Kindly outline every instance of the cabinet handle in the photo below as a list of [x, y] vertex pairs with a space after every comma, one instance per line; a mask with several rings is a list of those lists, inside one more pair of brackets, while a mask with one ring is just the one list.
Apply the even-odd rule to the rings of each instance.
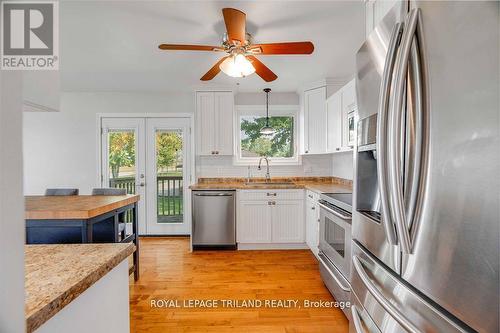
[[218, 155], [219, 153], [219, 151], [214, 152]]
[[307, 150], [305, 151], [306, 155], [309, 151]]
[[274, 201], [273, 200], [272, 205], [276, 205], [276, 202]]
[[311, 208], [311, 210], [315, 210], [316, 209], [313, 205]]
[[272, 205], [272, 202], [270, 201], [268, 201], [268, 205]]
[[339, 149], [337, 146], [336, 151], [340, 151], [340, 147]]
[[314, 197], [312, 195], [308, 195], [308, 197], [312, 199]]
[[277, 196], [277, 193], [269, 193], [268, 191], [267, 196]]

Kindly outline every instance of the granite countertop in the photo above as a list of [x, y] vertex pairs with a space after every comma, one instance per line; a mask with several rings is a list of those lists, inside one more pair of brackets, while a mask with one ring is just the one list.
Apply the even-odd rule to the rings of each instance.
[[26, 296], [25, 301], [26, 331], [29, 333], [35, 330], [67, 305], [136, 250], [135, 245], [131, 243], [110, 243], [106, 244], [68, 244], [46, 245], [25, 245], [25, 290]]
[[252, 178], [250, 184], [246, 182], [245, 178], [200, 178], [197, 183], [190, 186], [191, 190], [222, 190], [251, 189], [306, 189], [314, 191], [318, 193], [352, 193], [352, 181], [335, 177], [273, 177], [270, 182], [266, 183], [264, 178]]

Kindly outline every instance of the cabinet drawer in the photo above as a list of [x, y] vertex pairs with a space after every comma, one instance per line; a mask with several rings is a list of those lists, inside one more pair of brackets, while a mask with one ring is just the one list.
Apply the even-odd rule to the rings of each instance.
[[303, 190], [300, 189], [296, 190], [285, 190], [267, 189], [265, 190], [244, 190], [240, 191], [239, 196], [240, 200], [277, 200], [275, 199], [284, 200], [303, 200]]

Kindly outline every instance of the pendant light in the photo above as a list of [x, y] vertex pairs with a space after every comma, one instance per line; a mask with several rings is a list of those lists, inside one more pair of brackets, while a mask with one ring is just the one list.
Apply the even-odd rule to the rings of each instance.
[[271, 90], [270, 88], [266, 88], [262, 90], [266, 93], [266, 122], [265, 126], [261, 128], [260, 133], [260, 134], [268, 136], [271, 136], [276, 133], [275, 132], [274, 128], [273, 128], [269, 126], [269, 93]]

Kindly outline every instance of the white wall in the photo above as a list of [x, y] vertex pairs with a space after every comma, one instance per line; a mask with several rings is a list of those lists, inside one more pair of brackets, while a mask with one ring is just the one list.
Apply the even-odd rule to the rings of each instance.
[[96, 118], [98, 113], [147, 113], [190, 112], [194, 110], [194, 94], [104, 93], [61, 93], [60, 112], [34, 112], [24, 113], [24, 181], [26, 194], [42, 194], [47, 187], [72, 187], [79, 188], [82, 194], [89, 193], [93, 187], [98, 186], [97, 181], [98, 164], [97, 153], [97, 127]]
[[0, 332], [25, 332], [24, 300], [24, 200], [22, 190], [22, 78], [20, 71], [0, 71], [0, 265], [1, 269], [0, 280]]
[[28, 111], [43, 109], [53, 111], [58, 111], [60, 107], [60, 71], [23, 71], [23, 93], [24, 109]]
[[[25, 194], [43, 194], [47, 187], [72, 187], [79, 188], [82, 194], [89, 193], [93, 187], [99, 186], [97, 182], [98, 166], [96, 114], [101, 113], [143, 113], [194, 112], [194, 94], [136, 93], [111, 93], [61, 92], [60, 112], [32, 112], [24, 113], [24, 174]], [[332, 174], [331, 155], [304, 156], [302, 165], [294, 166], [271, 166], [271, 176], [328, 176]], [[232, 158], [224, 157], [202, 157], [197, 159], [196, 173], [198, 177], [232, 176], [245, 177], [247, 173], [247, 166], [233, 166]], [[272, 104], [298, 104], [298, 95], [294, 93], [275, 93], [270, 100]], [[235, 100], [240, 103], [262, 103], [262, 93], [244, 93], [236, 95]], [[255, 176], [262, 175], [252, 166], [252, 172]]]
[[332, 176], [338, 177], [351, 180], [353, 179], [353, 152], [343, 152], [339, 153], [332, 154]]
[[[331, 155], [311, 155], [302, 157], [302, 165], [280, 166], [270, 164], [270, 171], [271, 177], [280, 176], [330, 176], [332, 173]], [[232, 162], [233, 157], [216, 156], [214, 157], [209, 156], [205, 157], [198, 157], [197, 161], [199, 166], [197, 172], [197, 177], [247, 177], [248, 171], [248, 166], [234, 166]], [[266, 168], [264, 166], [261, 171], [258, 171], [256, 166], [251, 166], [251, 175], [254, 177], [265, 177]]]

